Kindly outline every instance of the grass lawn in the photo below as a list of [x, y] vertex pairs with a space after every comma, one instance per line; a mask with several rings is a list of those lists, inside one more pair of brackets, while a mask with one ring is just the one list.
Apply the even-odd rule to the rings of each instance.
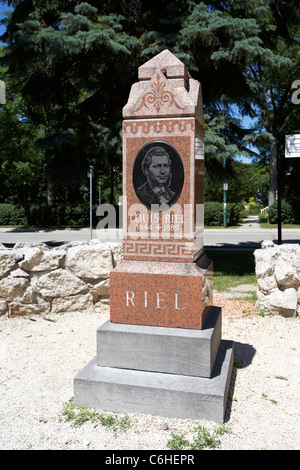
[[[277, 224], [270, 224], [266, 222], [260, 222], [260, 227], [266, 229], [277, 229]], [[282, 228], [287, 229], [300, 229], [300, 224], [282, 224]]]
[[225, 229], [223, 230], [230, 229], [235, 229], [240, 227], [240, 225], [236, 225], [228, 226], [224, 227], [223, 225], [221, 226], [206, 226], [205, 224], [204, 229]]
[[241, 284], [256, 284], [255, 265], [253, 252], [254, 250], [245, 251], [229, 250], [212, 250], [206, 249], [205, 252], [209, 258], [213, 261], [214, 265], [213, 273], [213, 285], [214, 289], [221, 292], [237, 286]]

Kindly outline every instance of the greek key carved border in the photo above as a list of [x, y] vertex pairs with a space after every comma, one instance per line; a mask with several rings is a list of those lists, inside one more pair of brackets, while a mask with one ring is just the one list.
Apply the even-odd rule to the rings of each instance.
[[154, 134], [170, 134], [177, 133], [189, 135], [194, 131], [194, 123], [192, 119], [182, 119], [178, 120], [162, 119], [156, 120], [124, 121], [124, 132], [127, 136], [131, 134], [132, 135], [136, 135], [140, 133], [145, 135]]
[[160, 242], [152, 242], [140, 241], [128, 242], [128, 241], [124, 243], [124, 255], [146, 256], [150, 257], [155, 256], [180, 258], [188, 256], [189, 257], [193, 255], [194, 245], [192, 242], [168, 242], [164, 243]]

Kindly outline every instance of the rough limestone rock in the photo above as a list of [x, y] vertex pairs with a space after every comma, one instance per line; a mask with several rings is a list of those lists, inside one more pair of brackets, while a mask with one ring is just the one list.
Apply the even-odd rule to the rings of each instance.
[[100, 279], [109, 277], [110, 272], [113, 268], [113, 261], [111, 249], [109, 245], [98, 243], [91, 243], [89, 244], [73, 246], [68, 249], [65, 262], [65, 267], [78, 277], [84, 279]]
[[297, 293], [297, 310], [296, 312], [297, 316], [300, 316], [300, 288], [298, 288]]
[[19, 259], [23, 256], [19, 254], [8, 249], [1, 249], [0, 252], [0, 278], [4, 277], [16, 264]]
[[112, 252], [113, 261], [114, 267], [123, 259], [123, 244], [121, 243], [112, 243], [108, 245], [110, 248]]
[[289, 244], [275, 245], [271, 240], [265, 240], [261, 246], [262, 248], [254, 252], [255, 260], [255, 269], [257, 280], [257, 305], [264, 313], [271, 314], [279, 314], [283, 316], [290, 317], [299, 315], [300, 311], [300, 246], [297, 244]]
[[46, 274], [40, 277], [37, 282], [36, 287], [39, 293], [45, 298], [67, 297], [68, 296], [86, 292], [88, 288], [86, 284], [75, 276], [68, 272], [62, 269], [57, 269]]
[[50, 304], [51, 303], [47, 302], [32, 304], [26, 304], [28, 305], [18, 302], [13, 302], [9, 304], [9, 309], [11, 317], [27, 315], [42, 314], [46, 314], [50, 312]]
[[262, 277], [266, 277], [273, 276], [274, 274], [277, 259], [279, 255], [279, 251], [277, 245], [268, 249], [260, 250], [256, 250], [254, 253], [256, 264], [256, 275], [258, 278]]
[[25, 303], [29, 303], [26, 293], [29, 286], [29, 281], [25, 278], [18, 278], [6, 277], [0, 281], [0, 298], [1, 298], [7, 301], [16, 301], [14, 300], [22, 301]]
[[278, 289], [266, 295], [259, 292], [257, 296], [260, 309], [266, 314], [279, 314], [286, 317], [290, 317], [295, 316], [297, 307], [297, 295], [295, 289], [290, 288], [283, 291]]
[[[5, 315], [8, 311], [8, 306], [6, 301], [4, 300], [0, 300], [0, 316], [1, 316]], [[1, 250], [1, 246], [0, 248]]]
[[277, 244], [276, 246], [272, 240], [264, 240], [261, 244], [261, 248], [264, 249], [271, 247], [273, 247], [273, 248], [277, 246]]
[[39, 247], [32, 247], [24, 249], [24, 260], [19, 263], [19, 267], [24, 270], [29, 271], [35, 272], [39, 271], [47, 271], [54, 270], [60, 267], [66, 253], [65, 250], [58, 250], [52, 251], [47, 248]]
[[27, 272], [19, 268], [12, 270], [9, 274], [10, 277], [19, 278], [28, 278], [31, 276]]
[[278, 286], [277, 285], [276, 278], [275, 280], [274, 276], [267, 276], [265, 277], [257, 278], [258, 289], [262, 292], [262, 293], [267, 294], [274, 290], [277, 290]]
[[63, 312], [74, 312], [87, 311], [92, 312], [94, 308], [93, 298], [92, 294], [88, 293], [84, 295], [77, 294], [79, 295], [70, 296], [62, 298], [57, 298], [53, 300], [52, 304], [51, 313], [55, 313], [55, 314]]
[[0, 243], [0, 315], [16, 316], [23, 315], [55, 313], [73, 311], [95, 311], [98, 302], [109, 298], [109, 277], [111, 271], [123, 257], [123, 248], [121, 243], [104, 243], [96, 239], [87, 242], [83, 241], [71, 242], [62, 246], [49, 249], [45, 243], [34, 242], [28, 243], [18, 243], [12, 248], [7, 248]]
[[275, 277], [277, 282], [279, 286], [286, 287], [295, 286], [300, 288], [300, 279], [298, 270], [299, 266], [297, 263], [299, 263], [300, 252], [299, 245], [282, 245], [279, 256], [278, 256], [275, 269]]
[[46, 243], [42, 242], [19, 242], [14, 245], [14, 250], [21, 250], [34, 247], [37, 247], [45, 249], [49, 249]]
[[95, 296], [108, 296], [110, 292], [110, 284], [109, 279], [105, 279], [96, 284], [91, 286], [90, 288], [90, 292]]

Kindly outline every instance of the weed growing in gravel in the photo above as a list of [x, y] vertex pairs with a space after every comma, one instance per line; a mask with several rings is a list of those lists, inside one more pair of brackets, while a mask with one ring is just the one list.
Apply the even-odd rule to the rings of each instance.
[[259, 309], [259, 316], [261, 317], [265, 317], [266, 315], [263, 309]]
[[266, 400], [270, 401], [272, 403], [277, 405], [277, 401], [268, 397], [265, 393], [262, 393], [262, 397]]
[[81, 426], [84, 422], [89, 421], [99, 423], [112, 429], [116, 435], [119, 432], [126, 432], [126, 431], [130, 424], [130, 420], [127, 414], [123, 417], [119, 417], [112, 414], [104, 414], [92, 409], [88, 409], [83, 406], [74, 406], [74, 398], [71, 398], [67, 404], [64, 411], [65, 421], [72, 421], [74, 427]]
[[171, 450], [183, 450], [187, 449], [194, 450], [202, 450], [205, 448], [215, 448], [220, 445], [220, 441], [218, 437], [227, 433], [231, 431], [223, 425], [215, 429], [212, 433], [203, 426], [199, 425], [192, 429], [193, 435], [193, 439], [191, 443], [187, 438], [185, 433], [179, 435], [171, 432], [171, 439], [169, 439], [167, 443], [167, 447]]
[[190, 443], [186, 438], [184, 432], [183, 434], [179, 434], [171, 433], [171, 439], [169, 439], [167, 443], [167, 447], [171, 450], [181, 450], [188, 449], [190, 444]]
[[242, 362], [236, 361], [233, 363], [233, 366], [237, 368], [238, 369], [245, 367], [240, 363]]

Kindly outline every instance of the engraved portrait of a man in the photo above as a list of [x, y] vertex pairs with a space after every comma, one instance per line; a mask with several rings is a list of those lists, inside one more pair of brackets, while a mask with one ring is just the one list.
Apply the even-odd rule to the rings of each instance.
[[168, 204], [174, 195], [175, 193], [170, 189], [170, 185], [172, 176], [171, 173], [171, 160], [166, 150], [160, 146], [156, 146], [147, 151], [142, 163], [142, 170], [147, 179], [145, 183], [137, 189], [137, 194], [140, 200], [145, 200], [148, 205], [155, 204]]
[[140, 167], [139, 172], [135, 167], [134, 184], [136, 194], [140, 201], [149, 208], [154, 205], [159, 206], [167, 205], [169, 206], [173, 204], [180, 194], [182, 188], [183, 178], [183, 171], [181, 159], [173, 147], [163, 142], [155, 142], [148, 145], [140, 155], [136, 162], [136, 167]]

